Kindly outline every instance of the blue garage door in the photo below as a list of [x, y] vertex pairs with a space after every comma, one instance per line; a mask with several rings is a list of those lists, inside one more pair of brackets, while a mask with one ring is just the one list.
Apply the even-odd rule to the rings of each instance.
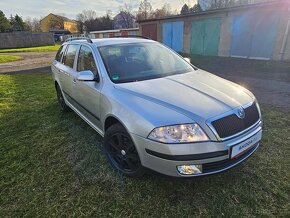
[[252, 16], [242, 16], [234, 18], [232, 27], [232, 31], [231, 52], [231, 56], [242, 57], [248, 57], [250, 53], [251, 39], [251, 35], [255, 28], [255, 22], [252, 21]]
[[233, 22], [232, 31], [231, 56], [238, 57], [256, 58], [265, 59], [271, 59], [272, 55], [275, 45], [275, 41], [280, 14], [276, 13], [265, 13], [263, 14], [249, 14], [234, 18]]
[[184, 22], [182, 21], [178, 21], [176, 22], [169, 22], [163, 23], [163, 43], [173, 49], [178, 52], [181, 52], [183, 47], [183, 34]]

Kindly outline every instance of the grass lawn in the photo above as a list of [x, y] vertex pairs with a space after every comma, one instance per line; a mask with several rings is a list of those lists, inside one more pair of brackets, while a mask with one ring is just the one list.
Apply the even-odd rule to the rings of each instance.
[[43, 46], [37, 47], [23, 48], [7, 49], [2, 49], [1, 48], [0, 53], [9, 53], [26, 52], [41, 52], [54, 51], [58, 51], [58, 50], [60, 46], [61, 45], [55, 45], [51, 46]]
[[28, 74], [24, 75], [0, 75], [0, 172], [0, 217], [50, 217], [78, 217], [82, 216], [99, 217], [205, 217], [209, 216], [239, 217], [260, 216], [273, 217], [290, 215], [290, 111], [280, 111], [274, 108], [261, 105], [265, 124], [262, 144], [258, 150], [248, 161], [233, 169], [221, 174], [202, 178], [186, 179], [177, 179], [156, 175], [148, 175], [141, 179], [124, 178], [113, 171], [107, 162], [103, 153], [101, 137], [74, 113], [62, 114], [59, 109], [56, 100], [53, 82], [50, 74]]
[[24, 59], [20, 56], [8, 55], [0, 55], [0, 63], [4, 63], [14, 61]]

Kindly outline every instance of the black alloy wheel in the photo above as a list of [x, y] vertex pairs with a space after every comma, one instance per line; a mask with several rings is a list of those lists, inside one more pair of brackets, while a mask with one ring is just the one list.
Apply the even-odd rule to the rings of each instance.
[[106, 132], [104, 139], [104, 143], [106, 154], [110, 162], [113, 166], [115, 168], [122, 173], [127, 176], [134, 177], [141, 177], [144, 173], [144, 168], [141, 163], [138, 153], [132, 140], [130, 136], [127, 132], [125, 128], [120, 124], [115, 124], [110, 127]]

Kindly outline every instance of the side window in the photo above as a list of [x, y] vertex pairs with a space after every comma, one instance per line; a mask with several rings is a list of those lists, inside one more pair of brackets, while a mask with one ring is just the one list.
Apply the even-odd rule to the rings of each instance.
[[68, 48], [65, 55], [63, 59], [63, 64], [71, 68], [73, 68], [74, 62], [75, 57], [78, 49], [79, 47], [79, 45], [75, 45], [71, 44], [73, 45], [68, 45]]
[[77, 70], [78, 72], [81, 71], [89, 70], [93, 72], [95, 74], [97, 74], [97, 69], [93, 54], [90, 48], [86, 46], [81, 46], [81, 48], [79, 54], [77, 66]]
[[60, 47], [56, 55], [55, 60], [59, 62], [61, 62], [62, 57], [65, 51], [66, 46], [64, 45]]

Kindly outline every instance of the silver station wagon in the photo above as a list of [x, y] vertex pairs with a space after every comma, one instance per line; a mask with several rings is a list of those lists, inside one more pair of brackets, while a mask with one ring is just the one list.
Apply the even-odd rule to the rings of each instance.
[[64, 43], [59, 50], [51, 68], [60, 107], [64, 111], [73, 110], [104, 138], [104, 149], [108, 159], [113, 167], [125, 175], [133, 177], [142, 176], [147, 168], [166, 175], [177, 177], [189, 177], [207, 175], [224, 171], [238, 165], [252, 155], [257, 149], [262, 136], [262, 121], [259, 106], [255, 97], [251, 92], [238, 85], [195, 67], [177, 53], [157, 42], [137, 36], [133, 37], [100, 39], [72, 39]]

